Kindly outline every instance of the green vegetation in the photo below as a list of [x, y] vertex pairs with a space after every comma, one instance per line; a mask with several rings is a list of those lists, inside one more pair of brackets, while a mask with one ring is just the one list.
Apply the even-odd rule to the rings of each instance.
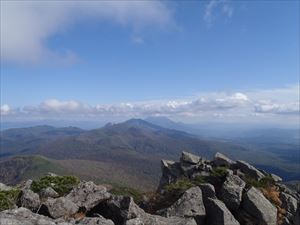
[[183, 177], [175, 182], [165, 186], [165, 190], [170, 193], [176, 193], [181, 194], [186, 190], [190, 188], [190, 187], [197, 186], [204, 183], [213, 183], [211, 184], [218, 183], [222, 183], [222, 182], [228, 174], [227, 167], [217, 167], [215, 168], [214, 168], [210, 176], [198, 176], [191, 180], [186, 177]]
[[143, 199], [143, 194], [139, 191], [135, 189], [129, 187], [119, 186], [114, 186], [110, 191], [110, 193], [116, 195], [129, 196], [133, 198], [136, 203], [140, 203]]
[[229, 168], [221, 166], [219, 167], [214, 168], [211, 174], [213, 177], [224, 178], [226, 177], [228, 173], [227, 169]]
[[72, 188], [78, 184], [79, 183], [79, 179], [77, 177], [73, 176], [45, 176], [38, 180], [33, 182], [31, 185], [31, 189], [36, 193], [47, 187], [51, 187], [61, 196], [62, 196], [70, 192]]
[[173, 183], [169, 184], [165, 186], [165, 190], [169, 193], [179, 194], [179, 195], [185, 191], [186, 190], [194, 186], [195, 186], [195, 184], [187, 178], [185, 177], [182, 178]]
[[191, 187], [195, 186], [194, 185], [188, 178], [184, 177], [180, 179], [173, 183], [171, 183], [165, 186], [165, 190], [168, 192], [183, 192]]
[[25, 172], [23, 175], [23, 179], [27, 179], [40, 178], [50, 171], [56, 174], [65, 175], [66, 173], [66, 169], [63, 168], [56, 163], [55, 160], [50, 159], [39, 155], [35, 155], [27, 158], [28, 162], [28, 167], [27, 167]]
[[16, 203], [18, 197], [20, 193], [20, 190], [15, 188], [16, 189], [13, 189], [5, 191], [0, 191], [0, 211], [6, 210], [7, 209], [11, 209]]
[[271, 176], [266, 176], [264, 177], [260, 180], [258, 181], [250, 177], [245, 177], [245, 181], [248, 185], [253, 186], [257, 188], [267, 188], [273, 186], [275, 182]]
[[192, 183], [196, 185], [197, 186], [201, 185], [199, 184], [207, 183], [208, 182], [208, 178], [204, 176], [199, 176], [201, 175], [197, 176], [193, 179]]
[[206, 181], [209, 183], [213, 184], [215, 186], [220, 186], [224, 181], [228, 173], [228, 168], [223, 166], [219, 166], [221, 167], [217, 167], [213, 168], [213, 169], [210, 176], [206, 178]]

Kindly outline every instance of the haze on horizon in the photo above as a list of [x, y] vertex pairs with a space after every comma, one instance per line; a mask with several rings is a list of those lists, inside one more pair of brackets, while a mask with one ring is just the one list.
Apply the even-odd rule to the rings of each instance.
[[219, 0], [197, 1], [69, 1], [65, 2], [53, 1], [14, 1], [2, 0], [1, 5], [1, 94], [0, 98], [1, 114], [1, 122], [48, 121], [55, 120], [68, 121], [119, 121], [131, 118], [144, 118], [154, 116], [164, 116], [174, 120], [189, 123], [212, 122], [217, 123], [266, 124], [274, 126], [282, 126], [299, 127], [299, 1], [273, 1], [259, 2]]

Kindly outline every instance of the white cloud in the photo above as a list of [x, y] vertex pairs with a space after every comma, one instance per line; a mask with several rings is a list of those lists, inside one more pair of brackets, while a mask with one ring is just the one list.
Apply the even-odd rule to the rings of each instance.
[[76, 101], [72, 100], [68, 101], [60, 101], [56, 99], [50, 99], [41, 103], [40, 105], [36, 106], [26, 106], [21, 110], [27, 114], [54, 115], [59, 115], [78, 114], [83, 114], [87, 113], [91, 111], [91, 107], [89, 105]]
[[209, 26], [213, 23], [217, 16], [218, 15], [222, 15], [228, 18], [231, 18], [234, 10], [229, 0], [209, 0], [209, 1], [205, 6], [205, 10], [203, 19]]
[[124, 103], [107, 105], [99, 104], [93, 106], [72, 100], [70, 101], [60, 101], [56, 99], [50, 99], [43, 102], [37, 106], [26, 106], [20, 109], [15, 110], [27, 115], [52, 116], [56, 115], [61, 116], [75, 115], [84, 116], [139, 116], [162, 115], [176, 115], [195, 116], [200, 115], [205, 112], [224, 111], [236, 108], [242, 107], [249, 101], [247, 96], [241, 93], [237, 93], [230, 95], [220, 93], [217, 98], [208, 95], [188, 100], [181, 100], [159, 101]]
[[255, 105], [255, 112], [260, 113], [264, 113], [283, 114], [294, 114], [299, 115], [300, 111], [300, 107], [299, 102], [293, 102], [285, 104], [280, 104], [268, 101], [261, 101]]
[[63, 51], [51, 48], [46, 45], [49, 38], [61, 32], [65, 32], [67, 28], [73, 25], [80, 20], [88, 22], [89, 20], [106, 21], [113, 22], [125, 26], [130, 26], [134, 33], [138, 33], [141, 28], [153, 26], [162, 28], [172, 23], [172, 12], [164, 3], [157, 1], [1, 1], [1, 60], [20, 63], [37, 63], [42, 59], [57, 62], [71, 63], [78, 60], [76, 53], [68, 49]]
[[11, 109], [9, 105], [5, 104], [1, 106], [0, 109], [0, 116], [5, 116], [10, 114], [11, 113]]
[[173, 118], [177, 118], [184, 121], [190, 120], [199, 121], [216, 121], [226, 122], [230, 121], [237, 122], [237, 121], [244, 122], [271, 122], [296, 124], [299, 120], [299, 86], [284, 87], [286, 88], [263, 90], [253, 90], [249, 91], [228, 93], [222, 92], [212, 92], [199, 94], [194, 97], [179, 99], [161, 100], [141, 102], [128, 102], [116, 104], [101, 104], [91, 105], [74, 100], [66, 101], [62, 101], [55, 99], [50, 99], [43, 102], [36, 106], [28, 106], [12, 109], [8, 105], [1, 106], [1, 115], [7, 119], [13, 120], [14, 118], [39, 119], [95, 119], [99, 118], [111, 120], [115, 118], [123, 118], [155, 116], [165, 116]]

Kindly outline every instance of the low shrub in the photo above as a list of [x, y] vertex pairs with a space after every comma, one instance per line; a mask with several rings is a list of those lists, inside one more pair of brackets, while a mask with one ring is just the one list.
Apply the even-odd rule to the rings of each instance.
[[179, 195], [181, 194], [188, 189], [196, 185], [194, 183], [187, 178], [185, 177], [182, 178], [173, 183], [166, 185], [164, 189], [169, 193], [175, 193]]
[[245, 177], [245, 181], [248, 185], [253, 186], [257, 188], [267, 188], [273, 186], [275, 182], [271, 176], [266, 176], [264, 177], [258, 181], [253, 178], [249, 177]]
[[52, 187], [60, 196], [62, 196], [68, 193], [79, 183], [79, 179], [77, 177], [73, 176], [45, 176], [38, 180], [32, 182], [31, 187], [32, 191], [36, 192], [37, 193], [41, 191], [43, 189], [48, 187]]
[[208, 177], [207, 178], [207, 182], [212, 184], [217, 187], [221, 186], [225, 179], [228, 173], [228, 168], [223, 166], [219, 166], [221, 167], [217, 167], [213, 168], [213, 169], [210, 176]]
[[20, 193], [20, 190], [15, 188], [16, 189], [13, 189], [5, 191], [0, 191], [0, 211], [6, 210], [7, 209], [11, 209], [16, 203], [18, 197]]
[[219, 178], [225, 178], [227, 176], [228, 172], [228, 168], [227, 167], [219, 166], [221, 167], [217, 167], [212, 170], [211, 176]]
[[143, 199], [143, 194], [139, 191], [135, 189], [127, 187], [119, 186], [114, 186], [110, 191], [111, 194], [118, 195], [127, 196], [132, 197], [137, 204], [141, 202]]
[[200, 176], [196, 176], [192, 181], [192, 183], [196, 185], [196, 186], [200, 186], [199, 185], [204, 183], [208, 183], [209, 180], [208, 177], [199, 175]]

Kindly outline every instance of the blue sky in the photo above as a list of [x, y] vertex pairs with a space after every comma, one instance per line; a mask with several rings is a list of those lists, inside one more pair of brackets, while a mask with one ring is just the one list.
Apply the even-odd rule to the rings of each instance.
[[28, 119], [47, 119], [52, 117], [93, 118], [132, 116], [164, 115], [182, 120], [200, 121], [205, 120], [255, 121], [268, 120], [275, 123], [281, 121], [283, 116], [294, 125], [299, 119], [299, 1], [245, 1], [211, 0], [207, 1], [145, 2], [122, 1], [90, 2], [31, 2], [1, 1], [1, 114], [3, 120]]

